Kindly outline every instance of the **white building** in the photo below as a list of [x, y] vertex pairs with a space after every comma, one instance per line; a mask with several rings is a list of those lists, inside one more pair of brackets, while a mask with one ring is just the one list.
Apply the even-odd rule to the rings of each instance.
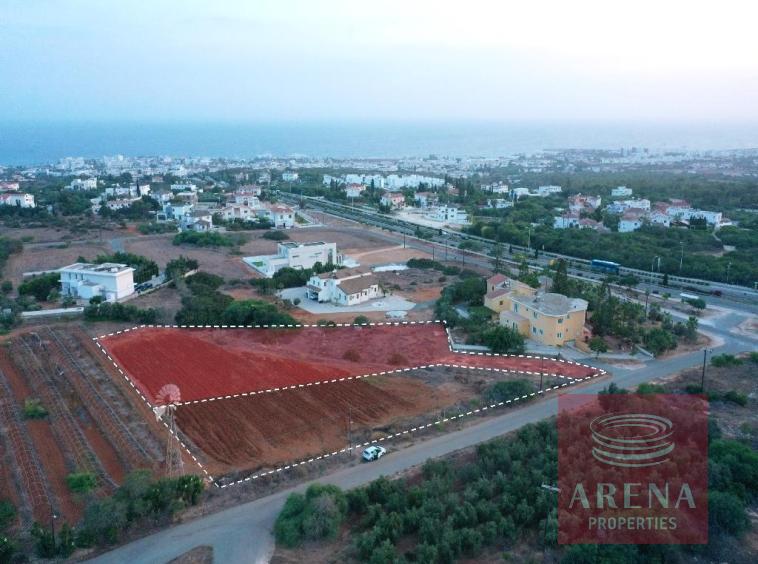
[[597, 196], [577, 194], [569, 198], [569, 208], [572, 212], [593, 211], [601, 205], [601, 197]]
[[620, 186], [611, 190], [611, 197], [627, 197], [632, 195], [633, 190], [624, 186]]
[[0, 205], [7, 206], [14, 206], [22, 208], [35, 208], [36, 206], [35, 200], [32, 194], [16, 192], [6, 192], [4, 193], [0, 193]]
[[286, 182], [294, 182], [298, 180], [299, 179], [299, 175], [297, 172], [293, 171], [284, 171], [282, 174], [282, 180]]
[[77, 191], [84, 191], [93, 190], [97, 189], [97, 177], [92, 178], [80, 179], [79, 178], [73, 179], [71, 183], [67, 186], [67, 189]]
[[353, 270], [338, 270], [331, 272], [314, 275], [310, 278], [306, 287], [306, 294], [309, 299], [321, 302], [330, 302], [339, 305], [353, 305], [361, 303], [377, 298], [383, 297], [384, 293], [380, 286], [377, 277], [370, 272], [355, 269]]
[[258, 215], [265, 217], [277, 228], [293, 228], [295, 221], [295, 212], [291, 207], [280, 204], [266, 204]]
[[469, 224], [468, 215], [464, 210], [451, 206], [438, 206], [430, 211], [427, 216], [429, 219], [450, 224], [461, 225], [465, 225]]
[[578, 213], [572, 212], [568, 212], [558, 216], [554, 216], [554, 222], [553, 227], [556, 229], [565, 229], [579, 226], [580, 216]]
[[0, 191], [4, 192], [8, 191], [15, 192], [20, 190], [20, 186], [19, 182], [13, 181], [0, 181]]
[[347, 198], [360, 198], [365, 190], [367, 189], [366, 185], [358, 183], [351, 183], [345, 186], [345, 190]]
[[645, 211], [632, 209], [625, 212], [620, 219], [618, 228], [619, 232], [630, 232], [638, 230], [643, 225], [646, 215]]
[[95, 264], [85, 263], [77, 263], [59, 269], [62, 295], [88, 300], [99, 295], [109, 302], [118, 301], [134, 293], [134, 286], [133, 277], [134, 269], [124, 264], [112, 263]]
[[198, 189], [196, 185], [191, 183], [179, 183], [175, 184], [171, 184], [170, 189], [174, 192], [197, 192]]
[[261, 195], [262, 191], [260, 186], [253, 184], [247, 184], [249, 185], [240, 186], [233, 194], [234, 203], [251, 205], [248, 200], [252, 198], [257, 199]]
[[490, 184], [481, 186], [481, 190], [486, 192], [490, 192], [494, 194], [507, 194], [511, 191], [508, 185], [502, 182], [498, 182]]
[[213, 228], [212, 215], [210, 211], [198, 210], [184, 214], [180, 219], [180, 225], [182, 230], [190, 230], [200, 232], [210, 232]]
[[218, 212], [224, 220], [230, 221], [231, 220], [256, 221], [258, 218], [259, 207], [254, 207], [244, 204], [230, 203]]
[[542, 197], [546, 197], [550, 195], [562, 192], [562, 187], [555, 185], [548, 185], [544, 186], [540, 186], [538, 187], [535, 195]]
[[380, 202], [381, 206], [386, 206], [392, 209], [402, 208], [405, 207], [405, 197], [402, 193], [398, 192], [385, 192], [381, 195]]
[[342, 266], [342, 255], [338, 253], [335, 243], [313, 242], [305, 243], [286, 242], [277, 244], [277, 255], [266, 255], [243, 258], [245, 263], [265, 276], [270, 278], [278, 271], [286, 267], [297, 269], [310, 269], [318, 262], [324, 265], [331, 263], [337, 266]]
[[172, 202], [164, 204], [163, 208], [162, 219], [169, 220], [181, 221], [182, 217], [192, 212], [194, 206], [190, 203], [181, 203]]

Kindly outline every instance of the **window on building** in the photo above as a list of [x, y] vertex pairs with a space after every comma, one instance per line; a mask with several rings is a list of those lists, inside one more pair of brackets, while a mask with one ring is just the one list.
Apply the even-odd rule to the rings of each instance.
[[535, 334], [537, 333], [537, 331], [535, 327], [532, 327], [532, 333]]
[[558, 321], [559, 324], [562, 324], [563, 322], [563, 318], [559, 318]]
[[562, 333], [560, 332], [558, 333], [557, 334], [557, 338], [560, 338], [558, 339], [562, 338]]

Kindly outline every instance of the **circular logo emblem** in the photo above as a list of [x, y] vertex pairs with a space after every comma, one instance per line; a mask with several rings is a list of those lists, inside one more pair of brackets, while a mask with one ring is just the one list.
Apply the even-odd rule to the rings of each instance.
[[645, 467], [661, 464], [668, 459], [667, 455], [673, 451], [675, 444], [671, 439], [673, 423], [668, 419], [657, 415], [633, 413], [634, 414], [607, 414], [596, 418], [589, 424], [594, 445], [592, 451], [593, 457], [604, 464], [621, 467]]

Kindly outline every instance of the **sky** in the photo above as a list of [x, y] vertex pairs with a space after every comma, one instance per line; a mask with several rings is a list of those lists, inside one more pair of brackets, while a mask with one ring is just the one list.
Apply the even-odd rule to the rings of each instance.
[[133, 120], [262, 122], [351, 120], [442, 121], [471, 120], [651, 120], [655, 121], [758, 122], [758, 2], [730, 0], [547, 1], [477, 0], [384, 0], [377, 2], [354, 0], [129, 0], [0, 0], [0, 120], [71, 121]]

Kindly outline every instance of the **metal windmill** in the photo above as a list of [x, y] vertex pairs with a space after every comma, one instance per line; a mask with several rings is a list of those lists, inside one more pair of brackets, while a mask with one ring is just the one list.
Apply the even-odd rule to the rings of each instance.
[[183, 475], [183, 462], [180, 444], [175, 421], [175, 412], [177, 405], [181, 400], [180, 390], [178, 386], [174, 384], [165, 384], [158, 392], [156, 396], [154, 412], [158, 421], [162, 421], [167, 428], [168, 432], [165, 458], [166, 476], [171, 477], [179, 476]]

